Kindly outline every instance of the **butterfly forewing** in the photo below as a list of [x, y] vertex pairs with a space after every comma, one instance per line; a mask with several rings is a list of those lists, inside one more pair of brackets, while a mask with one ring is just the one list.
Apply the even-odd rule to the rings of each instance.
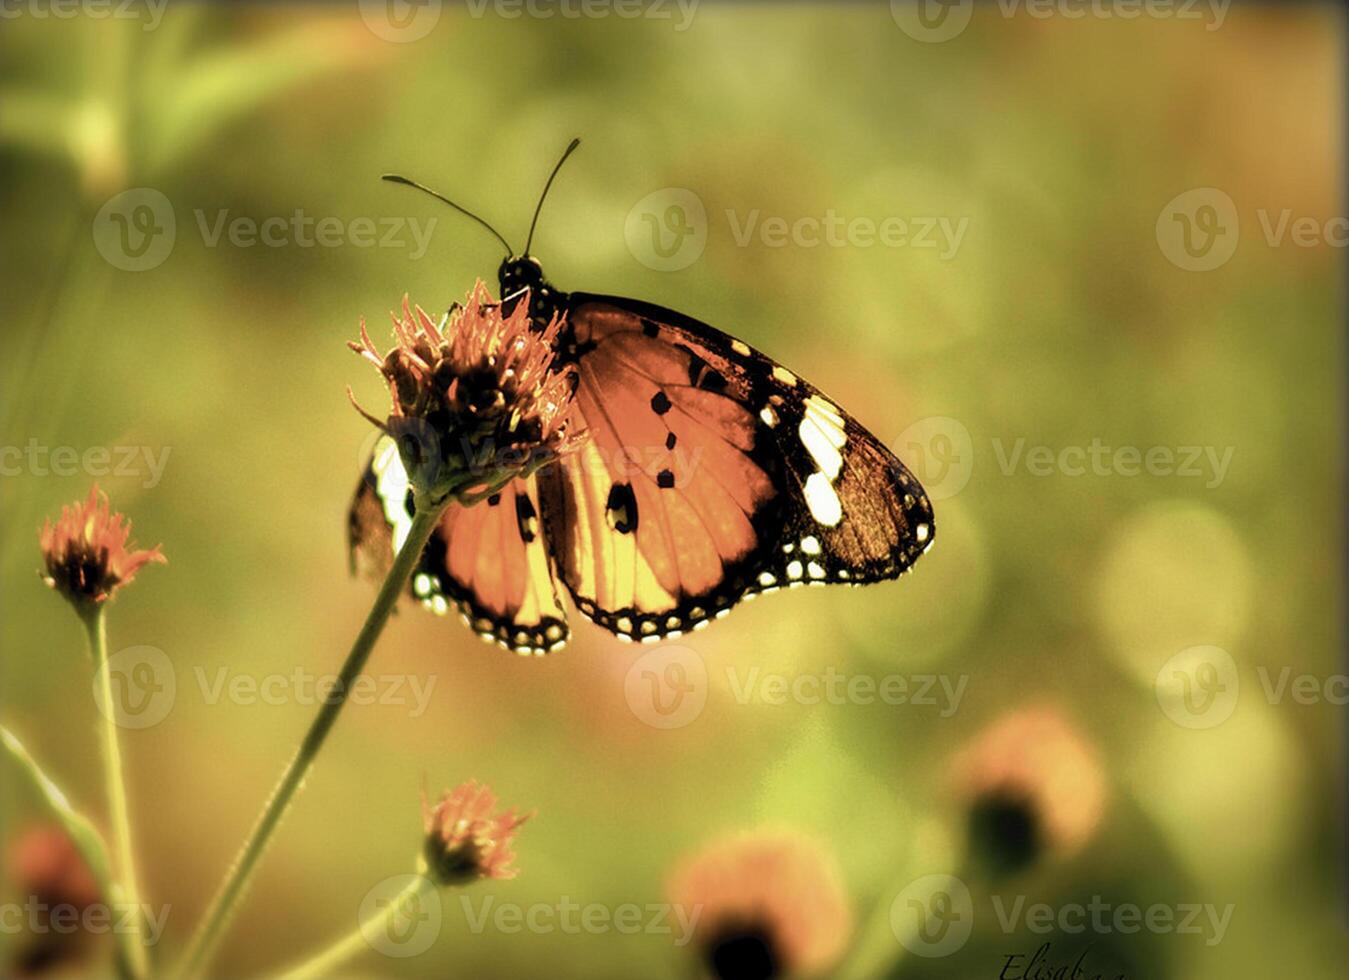
[[686, 348], [661, 341], [630, 318], [597, 308], [580, 308], [573, 323], [579, 351], [576, 407], [586, 428], [583, 446], [541, 475], [547, 533], [559, 573], [580, 608], [589, 617], [624, 638], [657, 638], [694, 627], [730, 606], [753, 587], [760, 552], [781, 535], [786, 513], [780, 491], [781, 467], [760, 431], [760, 425], [739, 399], [693, 382], [694, 357]]
[[542, 482], [546, 529], [560, 574], [584, 614], [624, 638], [654, 639], [696, 627], [750, 594], [796, 584], [875, 581], [900, 575], [932, 541], [931, 508], [918, 482], [881, 443], [809, 385], [736, 339], [668, 310], [617, 298], [572, 294], [568, 313], [578, 368], [578, 406], [588, 433], [584, 449], [551, 470]]

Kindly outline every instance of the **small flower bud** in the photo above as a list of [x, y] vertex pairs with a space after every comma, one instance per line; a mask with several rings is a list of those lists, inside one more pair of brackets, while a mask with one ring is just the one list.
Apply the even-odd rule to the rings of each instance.
[[58, 522], [44, 521], [39, 537], [45, 563], [44, 582], [59, 592], [82, 612], [105, 602], [119, 589], [131, 582], [140, 568], [150, 562], [166, 563], [159, 546], [146, 550], [135, 550], [134, 545], [127, 547], [132, 525], [119, 513], [111, 512], [107, 497], [94, 485], [86, 500], [63, 507]]
[[441, 886], [462, 886], [482, 878], [510, 879], [519, 873], [509, 865], [515, 860], [511, 845], [516, 831], [532, 814], [519, 815], [513, 808], [493, 815], [498, 800], [488, 787], [471, 780], [447, 792], [433, 807], [423, 797], [423, 815], [426, 837], [423, 853], [427, 875]]

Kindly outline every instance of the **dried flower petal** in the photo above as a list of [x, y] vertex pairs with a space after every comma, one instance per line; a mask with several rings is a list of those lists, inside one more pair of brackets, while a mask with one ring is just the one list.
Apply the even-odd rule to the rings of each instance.
[[45, 521], [40, 531], [40, 543], [46, 566], [45, 582], [77, 606], [83, 608], [105, 602], [118, 590], [131, 582], [140, 568], [150, 562], [166, 563], [159, 546], [146, 550], [136, 550], [129, 542], [132, 524], [121, 514], [111, 511], [107, 495], [100, 493], [95, 483], [86, 500], [63, 507], [58, 522]]

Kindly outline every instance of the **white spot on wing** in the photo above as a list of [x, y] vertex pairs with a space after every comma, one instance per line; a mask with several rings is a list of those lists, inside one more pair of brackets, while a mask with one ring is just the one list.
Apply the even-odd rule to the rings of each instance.
[[803, 488], [807, 505], [813, 518], [822, 525], [829, 527], [837, 526], [843, 518], [841, 502], [830, 480], [824, 473], [816, 472], [807, 478]]
[[407, 512], [406, 503], [409, 487], [408, 477], [395, 443], [390, 440], [382, 443], [382, 448], [378, 448], [373, 463], [373, 468], [376, 474], [376, 490], [383, 507], [385, 519], [391, 526], [393, 551], [398, 553], [411, 530], [412, 518]]
[[842, 466], [842, 457], [839, 451], [846, 442], [846, 435], [841, 418], [831, 404], [815, 395], [805, 400], [805, 412], [798, 427], [799, 437], [819, 469], [831, 481], [837, 478]]

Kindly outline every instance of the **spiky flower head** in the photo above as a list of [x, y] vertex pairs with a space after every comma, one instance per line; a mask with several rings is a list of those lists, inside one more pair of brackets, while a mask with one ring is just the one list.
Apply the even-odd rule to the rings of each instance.
[[520, 814], [513, 808], [494, 814], [498, 800], [489, 787], [470, 780], [445, 793], [433, 806], [423, 797], [423, 816], [426, 838], [423, 854], [428, 875], [441, 886], [468, 884], [481, 878], [511, 879], [519, 872], [510, 866], [514, 859], [512, 844], [516, 831], [532, 814]]
[[361, 412], [396, 441], [414, 490], [436, 502], [451, 495], [468, 500], [493, 493], [510, 480], [529, 473], [555, 458], [568, 445], [568, 417], [575, 385], [573, 369], [556, 365], [553, 344], [563, 324], [556, 316], [543, 331], [532, 330], [528, 302], [517, 302], [507, 315], [479, 279], [463, 304], [437, 320], [404, 298], [401, 315], [392, 314], [394, 347], [381, 355], [361, 322], [361, 342], [348, 345], [380, 370], [388, 384], [393, 406], [384, 422]]
[[131, 525], [122, 514], [111, 511], [108, 499], [94, 484], [86, 500], [63, 507], [58, 521], [45, 520], [38, 537], [45, 562], [44, 582], [59, 592], [83, 613], [107, 601], [118, 590], [131, 582], [140, 568], [150, 562], [166, 563], [166, 559], [158, 546], [147, 550], [137, 550], [129, 544]]

